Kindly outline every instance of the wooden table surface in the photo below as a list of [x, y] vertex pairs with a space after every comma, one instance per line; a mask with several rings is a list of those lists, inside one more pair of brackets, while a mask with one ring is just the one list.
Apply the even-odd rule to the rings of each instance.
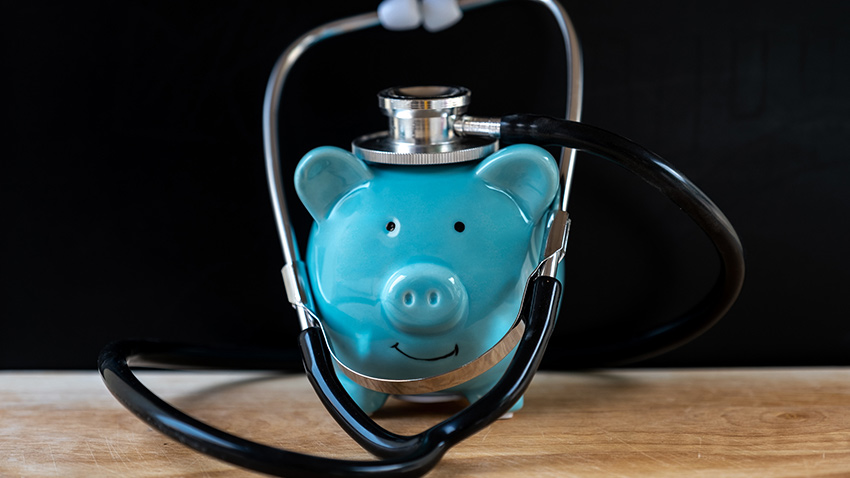
[[[538, 374], [526, 395], [526, 407], [512, 419], [501, 420], [449, 451], [429, 477], [481, 476], [634, 477], [809, 477], [813, 476], [850, 477], [850, 369], [730, 370], [641, 370]], [[94, 372], [0, 372], [0, 477], [84, 476], [89, 477], [257, 476], [197, 453], [157, 433], [129, 413], [113, 399]], [[369, 455], [358, 448], [324, 411], [303, 376], [284, 376], [255, 373], [141, 372], [142, 381], [173, 404], [211, 424], [273, 446], [336, 457], [368, 459]], [[416, 433], [459, 410], [459, 404], [422, 405], [393, 400], [375, 416], [385, 427], [400, 433]]]

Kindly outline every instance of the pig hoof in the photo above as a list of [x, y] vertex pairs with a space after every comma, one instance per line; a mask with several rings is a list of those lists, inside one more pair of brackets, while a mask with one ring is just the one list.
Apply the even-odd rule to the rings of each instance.
[[372, 414], [383, 406], [389, 396], [383, 393], [367, 389], [355, 383], [345, 375], [340, 374], [338, 377], [345, 390], [358, 406], [367, 414]]
[[524, 397], [520, 397], [520, 398], [509, 410], [506, 414], [501, 417], [505, 419], [510, 418], [513, 416], [513, 413], [518, 411], [523, 407], [524, 403]]

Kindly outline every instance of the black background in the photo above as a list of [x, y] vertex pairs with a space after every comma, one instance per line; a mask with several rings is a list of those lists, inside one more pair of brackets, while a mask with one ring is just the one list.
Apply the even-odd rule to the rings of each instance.
[[[277, 55], [300, 34], [324, 22], [376, 8], [378, 1], [140, 2], [16, 2], [2, 7], [2, 105], [0, 282], [0, 368], [92, 368], [100, 347], [114, 339], [142, 337], [295, 348], [296, 328], [278, 272], [282, 263], [262, 161], [261, 108], [266, 81]], [[586, 72], [585, 121], [629, 137], [666, 157], [710, 195], [735, 225], [747, 250], [748, 274], [743, 293], [727, 318], [697, 341], [643, 365], [684, 366], [849, 365], [850, 211], [848, 140], [850, 136], [850, 9], [847, 2], [731, 1], [693, 2], [665, 1], [565, 1], [583, 42]], [[443, 33], [371, 31], [329, 41], [312, 49], [294, 69], [284, 94], [283, 139], [288, 171], [312, 147], [327, 144], [345, 147], [353, 137], [386, 128], [373, 97], [383, 87], [408, 84], [461, 84], [473, 90], [473, 114], [496, 115], [519, 112], [561, 114], [565, 75], [559, 33], [543, 7], [517, 1], [469, 13], [460, 24]], [[705, 293], [718, 268], [710, 244], [672, 205], [635, 179], [600, 160], [582, 156], [577, 167], [570, 209], [574, 221], [566, 265], [565, 307], [546, 367], [569, 367], [556, 356], [591, 328], [611, 329], [673, 317]], [[292, 197], [291, 206], [304, 243], [305, 214]]]

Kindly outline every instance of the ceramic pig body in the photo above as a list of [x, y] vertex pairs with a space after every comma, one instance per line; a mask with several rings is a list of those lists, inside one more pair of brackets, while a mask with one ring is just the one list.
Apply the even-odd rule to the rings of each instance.
[[[478, 162], [441, 166], [401, 166], [367, 165], [345, 150], [329, 147], [317, 148], [306, 155], [297, 167], [295, 181], [297, 194], [315, 220], [307, 250], [307, 268], [315, 306], [337, 357], [350, 368], [367, 375], [395, 379], [419, 378], [448, 372], [480, 356], [502, 338], [516, 318], [526, 278], [537, 264], [547, 209], [556, 195], [558, 174], [556, 162], [544, 149], [528, 145], [510, 146]], [[448, 391], [475, 401], [486, 393], [499, 379], [513, 354], [487, 372]], [[361, 387], [340, 373], [337, 374], [348, 392], [367, 413], [379, 409], [387, 395]]]

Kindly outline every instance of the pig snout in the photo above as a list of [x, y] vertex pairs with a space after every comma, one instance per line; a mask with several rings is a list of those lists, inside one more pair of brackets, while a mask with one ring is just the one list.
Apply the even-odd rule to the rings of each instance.
[[408, 333], [439, 333], [450, 329], [463, 319], [468, 311], [468, 296], [465, 288], [458, 277], [449, 269], [439, 265], [426, 263], [418, 263], [403, 267], [392, 275], [387, 282], [381, 294], [381, 302], [389, 320], [395, 328]]

